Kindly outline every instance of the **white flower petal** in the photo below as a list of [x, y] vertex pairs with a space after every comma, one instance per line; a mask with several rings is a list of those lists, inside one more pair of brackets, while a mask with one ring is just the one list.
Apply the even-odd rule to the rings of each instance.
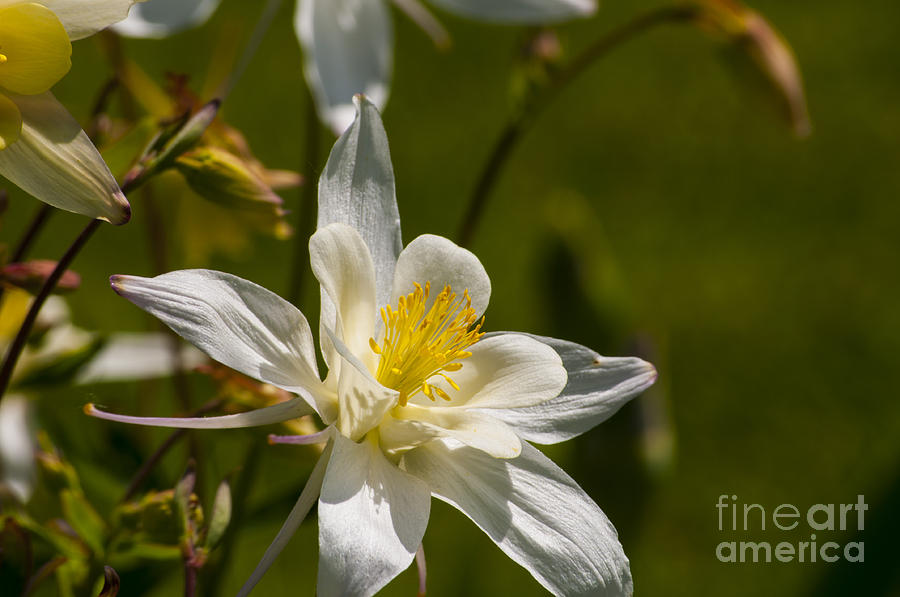
[[394, 275], [390, 304], [396, 305], [399, 296], [413, 292], [414, 282], [424, 286], [426, 282], [431, 282], [431, 295], [426, 304], [426, 309], [430, 308], [438, 294], [445, 285], [450, 285], [453, 291], [460, 296], [467, 289], [473, 306], [479, 318], [487, 308], [489, 302], [491, 289], [490, 280], [483, 266], [474, 254], [443, 237], [427, 234], [418, 237], [405, 247], [398, 258]]
[[85, 414], [96, 418], [130, 424], [155, 427], [192, 429], [229, 429], [253, 427], [283, 422], [313, 413], [311, 408], [303, 399], [297, 398], [267, 407], [236, 414], [211, 417], [141, 417], [115, 414], [100, 410], [94, 404], [87, 404], [84, 408]]
[[351, 102], [354, 95], [362, 93], [369, 97], [379, 109], [385, 105], [388, 96], [393, 63], [393, 27], [386, 2], [369, 0], [299, 0], [295, 16], [295, 31], [303, 50], [305, 75], [321, 118], [339, 135], [353, 122], [354, 110]]
[[[440, 377], [431, 378], [430, 383], [443, 389], [452, 399], [442, 406], [453, 407], [496, 409], [510, 409], [539, 404], [557, 396], [566, 384], [567, 374], [559, 355], [547, 345], [523, 334], [508, 333], [487, 336], [470, 347], [471, 356], [461, 361], [462, 369], [448, 374], [461, 389], [456, 390]], [[411, 400], [417, 404], [426, 405], [431, 402], [427, 397], [418, 394]]]
[[632, 583], [628, 561], [618, 541], [615, 529], [600, 509], [569, 476], [539, 451], [527, 443], [523, 443], [521, 456], [511, 460], [496, 459], [474, 448], [434, 442], [405, 454], [403, 461], [408, 471], [426, 482], [434, 495], [459, 509], [471, 519], [512, 559], [524, 567], [548, 590], [557, 595], [628, 596], [632, 594]]
[[[375, 270], [376, 306], [386, 305], [390, 297], [395, 265], [402, 246], [400, 219], [396, 198], [394, 177], [386, 133], [375, 106], [367, 98], [355, 98], [357, 117], [353, 124], [337, 141], [330, 155], [319, 181], [317, 226], [321, 229], [332, 223], [342, 223], [353, 227], [360, 235], [369, 249]], [[334, 328], [334, 311], [328, 296], [323, 292], [321, 322]]]
[[333, 444], [329, 443], [325, 448], [310, 476], [298, 500], [273, 541], [269, 546], [255, 569], [238, 594], [238, 597], [246, 597], [260, 580], [287, 544], [300, 525], [319, 496]]
[[334, 223], [318, 229], [309, 240], [310, 258], [312, 269], [322, 288], [336, 308], [335, 328], [350, 351], [360, 359], [369, 370], [373, 370], [376, 363], [375, 355], [369, 346], [369, 340], [373, 334], [377, 308], [375, 301], [375, 273], [370, 253], [363, 239], [355, 229], [346, 224]]
[[23, 120], [20, 138], [0, 152], [0, 174], [36, 198], [57, 208], [109, 221], [114, 224], [123, 224], [130, 219], [130, 206], [101, 156], [76, 121], [50, 92], [31, 96], [7, 94], [20, 110]]
[[150, 0], [134, 6], [126, 19], [113, 27], [117, 33], [127, 37], [144, 38], [162, 38], [182, 30], [201, 25], [206, 22], [219, 6], [220, 0]]
[[36, 479], [36, 468], [34, 455], [35, 445], [31, 408], [29, 402], [24, 396], [9, 394], [0, 403], [0, 488], [6, 489], [22, 502], [27, 502], [32, 493]]
[[[70, 39], [77, 40], [91, 35], [109, 26], [126, 18], [132, 5], [143, 0], [29, 0], [45, 6], [54, 12], [65, 27]], [[18, 3], [23, 0], [0, 0], [0, 7]]]
[[596, 12], [596, 0], [431, 0], [434, 4], [452, 12], [475, 19], [496, 22], [540, 24], [560, 22], [574, 18], [590, 16]]
[[387, 451], [397, 453], [425, 443], [439, 437], [452, 438], [497, 458], [515, 458], [521, 453], [521, 440], [509, 426], [487, 414], [454, 408], [438, 407], [421, 407], [409, 404], [405, 407], [399, 408], [394, 412], [395, 419], [385, 421], [380, 428], [382, 436], [382, 444]]
[[[169, 376], [175, 373], [177, 363], [182, 370], [189, 371], [207, 362], [204, 354], [190, 346], [179, 345], [179, 363], [174, 362], [172, 343], [174, 338], [162, 333], [117, 333], [111, 335], [100, 350], [79, 372], [76, 378], [76, 383], [83, 384], [106, 382], [129, 381]], [[184, 344], [178, 339], [178, 344]]]
[[398, 402], [399, 392], [385, 387], [378, 383], [369, 371], [349, 349], [328, 327], [322, 328], [329, 337], [339, 356], [341, 365], [337, 386], [338, 402], [336, 426], [340, 432], [353, 440], [358, 440], [371, 429], [379, 424], [386, 413]]
[[342, 596], [369, 596], [375, 593], [410, 565], [424, 534], [430, 511], [430, 492], [423, 482], [397, 468], [385, 458], [378, 446], [368, 440], [358, 444], [341, 436], [336, 436], [333, 452], [329, 462], [318, 506], [319, 528], [319, 564], [317, 594], [321, 597]]
[[[545, 444], [558, 443], [580, 435], [612, 416], [627, 402], [644, 391], [654, 383], [658, 374], [652, 364], [635, 357], [604, 357], [586, 347], [570, 342], [547, 337], [531, 336], [553, 348], [561, 357], [568, 374], [568, 382], [558, 397], [538, 405], [525, 408], [491, 410], [489, 414], [509, 423], [522, 438], [538, 443]], [[494, 337], [508, 335], [504, 333], [489, 334], [482, 342]]]
[[251, 377], [301, 395], [326, 419], [332, 406], [324, 392], [317, 372], [312, 335], [306, 319], [298, 309], [273, 293], [253, 283], [229, 274], [208, 270], [180, 270], [149, 278], [130, 276], [113, 276], [110, 283], [117, 292], [141, 308], [160, 319], [177, 333], [216, 360]]

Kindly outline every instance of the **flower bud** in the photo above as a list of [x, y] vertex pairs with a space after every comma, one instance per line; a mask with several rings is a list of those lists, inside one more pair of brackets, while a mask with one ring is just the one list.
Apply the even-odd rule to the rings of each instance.
[[726, 36], [731, 41], [747, 56], [751, 59], [758, 70], [765, 77], [785, 108], [794, 133], [799, 137], [806, 137], [812, 132], [800, 70], [790, 46], [763, 16], [734, 0], [699, 0], [696, 21], [700, 26]]
[[198, 147], [176, 159], [174, 166], [184, 177], [191, 188], [198, 194], [206, 199], [227, 207], [266, 213], [280, 213], [282, 201], [261, 178], [254, 173], [240, 158], [224, 150], [214, 147]]
[[[0, 269], [0, 281], [23, 289], [33, 294], [37, 293], [43, 286], [47, 279], [55, 269], [57, 262], [49, 260], [33, 260], [25, 262], [7, 264]], [[77, 289], [80, 285], [81, 279], [78, 274], [70, 270], [65, 270], [56, 287], [56, 291], [69, 291]]]

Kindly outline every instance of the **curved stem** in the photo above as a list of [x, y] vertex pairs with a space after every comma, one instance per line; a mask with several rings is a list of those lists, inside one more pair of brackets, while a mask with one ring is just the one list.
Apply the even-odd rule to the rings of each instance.
[[[40, 310], [72, 262], [103, 222], [102, 220], [94, 219], [86, 226], [60, 259], [51, 273], [45, 281], [39, 292], [30, 305], [29, 310], [5, 356], [0, 371], [0, 400], [1, 402], [9, 386], [15, 366], [24, 349]], [[126, 195], [141, 185], [146, 180], [140, 176], [130, 182], [122, 185], [121, 192]]]
[[25, 318], [13, 342], [8, 350], [0, 370], [0, 401], [5, 394], [10, 382], [13, 370], [23, 350], [41, 308], [68, 267], [83, 247], [103, 222], [96, 219], [90, 222], [83, 230], [61, 258], [33, 301]]
[[522, 136], [536, 120], [538, 115], [550, 104], [554, 98], [590, 66], [616, 48], [642, 33], [662, 24], [687, 21], [696, 17], [700, 9], [694, 6], [666, 6], [646, 13], [603, 36], [573, 59], [568, 65], [554, 74], [544, 93], [527, 101], [523, 107], [505, 126], [487, 159], [470, 197], [467, 209], [457, 235], [458, 243], [464, 247], [470, 245], [489, 198], [507, 162]]

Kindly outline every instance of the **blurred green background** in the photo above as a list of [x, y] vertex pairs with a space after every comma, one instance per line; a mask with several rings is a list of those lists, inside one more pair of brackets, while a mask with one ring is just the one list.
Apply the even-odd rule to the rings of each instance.
[[[561, 94], [523, 139], [499, 181], [472, 248], [492, 275], [493, 294], [485, 328], [529, 331], [581, 342], [606, 355], [640, 354], [658, 365], [658, 385], [602, 426], [548, 452], [606, 512], [619, 530], [639, 595], [900, 595], [897, 537], [900, 532], [900, 308], [900, 202], [900, 125], [896, 3], [879, 0], [864, 3], [761, 0], [753, 3], [792, 44], [803, 72], [814, 130], [810, 139], [798, 141], [735, 66], [723, 44], [689, 26], [664, 26], [616, 50]], [[477, 24], [440, 13], [454, 40], [452, 50], [440, 53], [403, 15], [396, 13], [395, 87], [383, 118], [391, 144], [405, 242], [426, 231], [453, 238], [475, 179], [511, 109], [511, 71], [527, 30]], [[42, 424], [83, 475], [87, 492], [97, 504], [111, 506], [142, 460], [167, 434], [85, 419], [79, 408], [90, 400], [122, 413], [176, 413], [168, 382], [48, 391], [38, 399]], [[264, 431], [196, 432], [205, 500], [209, 500], [218, 479], [245, 466], [248, 450], [259, 453], [244, 517], [217, 582], [220, 595], [233, 594], [250, 572], [290, 509], [313, 463], [313, 452], [301, 447], [267, 447]], [[269, 167], [293, 169], [312, 177], [323, 162], [310, 163], [304, 155], [306, 102], [290, 2], [285, 2], [252, 64], [225, 104], [224, 118], [245, 133], [258, 157]], [[852, 502], [862, 493], [870, 506], [861, 540], [851, 531], [828, 534], [839, 542], [866, 541], [866, 563], [720, 563], [715, 545], [729, 540], [807, 541], [809, 531], [720, 533], [715, 505], [720, 493], [765, 506]], [[435, 500], [425, 542], [430, 596], [540, 594], [544, 591], [461, 514]], [[78, 326], [105, 331], [154, 329], [153, 321], [107, 288], [110, 273], [154, 274], [147, 250], [145, 212], [137, 195], [132, 222], [123, 228], [104, 227], [75, 263], [84, 284], [69, 300]], [[227, 0], [207, 26], [160, 41], [127, 41], [125, 51], [161, 83], [164, 72], [187, 73], [198, 86], [221, 48], [221, 31], [230, 31], [228, 44], [243, 44], [263, 3]], [[285, 295], [293, 265], [294, 244], [259, 236], [234, 258], [216, 257], [211, 264]], [[312, 595], [317, 561], [316, 525], [309, 519], [256, 590], [258, 595]], [[75, 43], [72, 71], [54, 91], [82, 122], [109, 71], [96, 39]], [[558, 29], [567, 56], [655, 3], [607, 1], [595, 18]], [[181, 566], [175, 563], [122, 572], [123, 595], [180, 595]], [[59, 212], [31, 255], [55, 259], [84, 224], [84, 219]], [[13, 241], [38, 206], [16, 190], [0, 241]], [[171, 488], [185, 464], [186, 443], [170, 454], [145, 487]], [[414, 595], [417, 577], [411, 568], [385, 589], [385, 595]], [[302, 310], [317, 319], [317, 287], [307, 283]], [[200, 376], [191, 376], [196, 404], [207, 400], [212, 386]], [[172, 251], [169, 269], [196, 266]], [[297, 216], [300, 191], [281, 194]], [[319, 156], [324, 158], [334, 139], [323, 129]], [[174, 226], [176, 214], [162, 199], [165, 222]]]

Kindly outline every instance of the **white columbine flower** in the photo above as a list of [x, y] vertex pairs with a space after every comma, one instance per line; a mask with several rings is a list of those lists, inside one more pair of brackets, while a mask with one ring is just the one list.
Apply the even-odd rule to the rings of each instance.
[[[339, 135], [353, 122], [355, 110], [351, 100], [356, 93], [364, 93], [382, 110], [388, 98], [393, 66], [393, 31], [389, 6], [390, 1], [427, 29], [442, 29], [419, 0], [297, 0], [294, 26], [304, 53], [304, 71], [320, 117]], [[596, 10], [596, 0], [430, 0], [435, 6], [468, 18], [497, 23], [524, 24], [549, 24], [592, 15]], [[220, 0], [152, 0], [136, 8], [128, 19], [115, 28], [120, 34], [135, 37], [160, 37], [205, 22], [214, 11]]]
[[112, 420], [148, 425], [193, 428], [234, 428], [276, 423], [315, 411], [328, 427], [318, 435], [272, 438], [281, 443], [328, 443], [293, 511], [242, 592], [248, 594], [318, 498], [319, 548], [318, 595], [372, 595], [411, 564], [425, 532], [432, 495], [458, 508], [552, 593], [569, 595], [631, 595], [632, 585], [628, 563], [611, 522], [571, 478], [528, 442], [555, 443], [574, 437], [596, 425], [655, 380], [654, 367], [638, 358], [606, 358], [574, 343], [516, 333], [482, 333], [481, 326], [492, 286], [475, 255], [440, 236], [421, 235], [403, 249], [387, 139], [374, 104], [357, 97], [357, 119], [335, 145], [319, 184], [318, 230], [310, 240], [311, 266], [321, 286], [320, 346], [329, 370], [324, 382], [318, 374], [312, 333], [304, 315], [289, 303], [257, 285], [228, 274], [206, 270], [175, 271], [152, 278], [113, 276], [114, 290], [157, 317], [216, 360], [243, 373], [300, 395], [291, 401], [241, 414], [195, 419], [129, 417], [102, 412], [88, 404], [87, 413]]
[[0, 0], [0, 174], [33, 196], [58, 208], [119, 224], [127, 222], [130, 216], [130, 206], [102, 158], [77, 122], [48, 90], [70, 70], [71, 41], [84, 38], [124, 18], [135, 0]]

